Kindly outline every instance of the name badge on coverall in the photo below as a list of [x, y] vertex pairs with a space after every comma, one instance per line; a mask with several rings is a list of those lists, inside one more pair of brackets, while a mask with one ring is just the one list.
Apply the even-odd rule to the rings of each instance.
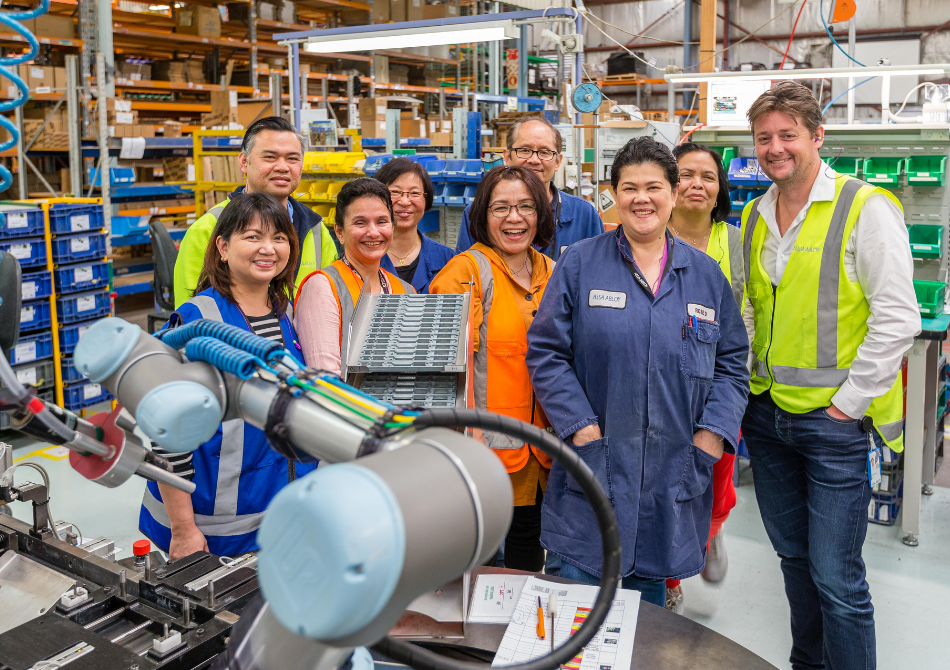
[[715, 322], [716, 318], [716, 310], [697, 303], [687, 303], [687, 312], [688, 316], [693, 316], [711, 322]]
[[618, 309], [625, 309], [627, 297], [626, 292], [619, 292], [596, 289], [592, 289], [589, 293], [589, 307], [604, 307]]

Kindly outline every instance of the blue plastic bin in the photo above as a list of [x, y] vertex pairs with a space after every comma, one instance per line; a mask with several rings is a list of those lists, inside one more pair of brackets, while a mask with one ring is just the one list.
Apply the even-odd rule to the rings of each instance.
[[41, 238], [35, 239], [16, 238], [18, 239], [0, 239], [0, 251], [6, 251], [15, 257], [19, 261], [21, 269], [38, 268], [45, 266], [47, 260], [45, 239]]
[[446, 160], [434, 160], [432, 161], [428, 161], [425, 165], [426, 170], [431, 180], [434, 184], [443, 183], [445, 180], [444, 169]]
[[[126, 167], [117, 167], [115, 168], [110, 168], [110, 184], [114, 185], [121, 184], [134, 184], [136, 181], [134, 168]], [[101, 187], [101, 170], [94, 168], [87, 168], [87, 181], [93, 180], [92, 185], [97, 188]]]
[[483, 165], [481, 159], [469, 159], [465, 161], [464, 174], [464, 181], [472, 183], [479, 183], [483, 176]]
[[72, 356], [69, 357], [63, 357], [61, 361], [61, 366], [62, 380], [63, 384], [71, 384], [88, 379], [74, 367]]
[[463, 197], [466, 205], [472, 204], [478, 187], [474, 185], [469, 185], [464, 188], [464, 192]]
[[44, 217], [42, 209], [11, 206], [0, 206], [0, 238], [42, 236], [44, 232]]
[[103, 210], [101, 205], [85, 204], [74, 204], [58, 203], [50, 206], [50, 229], [53, 234], [65, 234], [101, 230], [104, 226]]
[[30, 332], [49, 328], [51, 323], [51, 314], [49, 299], [23, 303], [21, 304], [20, 317], [20, 329], [21, 333]]
[[52, 334], [49, 330], [33, 334], [21, 336], [18, 342], [10, 352], [10, 362], [15, 365], [51, 357], [53, 355], [52, 340]]
[[59, 333], [60, 351], [62, 355], [72, 354], [80, 338], [93, 324], [92, 322], [85, 322], [68, 325], [60, 328]]
[[97, 261], [97, 262], [74, 265], [58, 266], [55, 271], [55, 283], [58, 294], [72, 293], [100, 288], [108, 287], [109, 275], [108, 261]]
[[444, 190], [442, 198], [444, 205], [451, 207], [463, 207], [466, 205], [465, 194], [466, 187], [461, 184], [446, 184]]
[[111, 302], [108, 290], [98, 291], [65, 296], [57, 298], [57, 306], [58, 320], [63, 324], [108, 316], [111, 312]]
[[63, 391], [65, 408], [73, 411], [77, 410], [110, 400], [113, 398], [106, 389], [99, 384], [95, 384], [91, 382], [84, 382], [75, 385], [64, 387]]
[[406, 156], [408, 158], [414, 162], [418, 163], [424, 166], [433, 161], [440, 160], [436, 154], [415, 154]]
[[111, 218], [111, 231], [113, 236], [121, 236], [140, 235], [148, 233], [148, 224], [150, 216], [145, 215], [141, 216], [115, 216]]
[[739, 157], [731, 160], [729, 165], [728, 176], [730, 183], [739, 186], [743, 185], [760, 186], [768, 186], [772, 183], [759, 167], [757, 159], [749, 157]]
[[106, 234], [97, 232], [88, 234], [57, 237], [52, 240], [53, 258], [54, 262], [58, 264], [74, 263], [87, 260], [100, 259], [106, 255]]
[[439, 183], [435, 183], [433, 186], [433, 206], [438, 207], [445, 206], [444, 198], [445, 184]]
[[52, 273], [45, 270], [44, 271], [27, 274], [23, 274], [21, 280], [21, 299], [24, 301], [50, 297], [52, 293]]
[[445, 182], [464, 182], [465, 180], [466, 160], [444, 160], [443, 178]]
[[375, 176], [376, 172], [386, 163], [395, 157], [391, 154], [377, 154], [366, 159], [363, 169], [364, 173], [368, 176]]

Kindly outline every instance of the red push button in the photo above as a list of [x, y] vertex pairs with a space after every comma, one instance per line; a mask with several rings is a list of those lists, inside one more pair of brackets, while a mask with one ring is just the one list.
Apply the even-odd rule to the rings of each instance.
[[150, 554], [150, 541], [146, 539], [142, 539], [134, 542], [133, 545], [133, 556], [144, 556]]

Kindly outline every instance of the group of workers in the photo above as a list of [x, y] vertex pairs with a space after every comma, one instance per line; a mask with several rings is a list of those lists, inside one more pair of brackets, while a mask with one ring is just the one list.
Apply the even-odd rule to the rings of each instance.
[[[433, 203], [433, 185], [422, 166], [404, 157], [389, 161], [374, 178], [350, 180], [339, 194], [332, 230], [292, 197], [301, 177], [303, 141], [288, 122], [273, 116], [248, 127], [239, 159], [247, 184], [192, 225], [182, 242], [175, 270], [175, 311], [169, 328], [200, 318], [216, 319], [278, 341], [307, 366], [340, 374], [350, 320], [361, 293], [471, 293], [474, 306], [474, 404], [552, 430], [578, 453], [614, 503], [622, 542], [622, 584], [660, 607], [682, 608], [680, 580], [700, 573], [711, 582], [724, 578], [727, 562], [720, 529], [736, 499], [732, 474], [741, 432], [750, 454], [758, 506], [782, 567], [791, 612], [793, 668], [874, 668], [876, 660], [873, 612], [862, 557], [874, 449], [902, 450], [901, 358], [921, 326], [912, 284], [913, 265], [900, 203], [889, 192], [835, 172], [818, 157], [824, 137], [820, 107], [808, 89], [790, 80], [777, 83], [748, 110], [756, 156], [773, 186], [744, 209], [741, 229], [723, 222], [731, 207], [725, 171], [718, 152], [689, 142], [670, 150], [648, 137], [633, 139], [617, 154], [610, 174], [622, 223], [608, 233], [590, 203], [556, 190], [551, 182], [562, 158], [559, 131], [542, 118], [524, 119], [509, 132], [504, 165], [487, 171], [466, 214], [455, 252], [418, 232], [418, 223]], [[198, 489], [191, 496], [149, 482], [139, 527], [174, 559], [204, 549], [223, 556], [256, 550], [255, 533], [267, 504], [282, 486], [316, 467], [290, 462], [269, 448], [263, 431], [232, 419], [191, 455], [169, 454], [177, 473], [194, 479]], [[503, 549], [503, 565], [598, 584], [603, 556], [593, 512], [577, 484], [543, 452], [501, 434], [483, 434], [504, 464], [514, 485], [514, 515]]]

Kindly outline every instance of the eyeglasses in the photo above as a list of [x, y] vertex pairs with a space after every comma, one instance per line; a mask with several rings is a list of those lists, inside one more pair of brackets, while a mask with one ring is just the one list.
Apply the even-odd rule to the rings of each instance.
[[404, 196], [413, 201], [420, 201], [424, 199], [426, 193], [419, 191], [408, 191], [390, 190], [391, 197], [394, 202], [400, 199]]
[[521, 203], [523, 204], [513, 205], [499, 204], [491, 206], [489, 211], [494, 216], [501, 219], [506, 218], [510, 213], [512, 209], [516, 209], [519, 215], [526, 218], [536, 216], [537, 212], [536, 207], [532, 204]]
[[558, 152], [546, 149], [536, 150], [532, 150], [525, 147], [513, 148], [509, 151], [522, 160], [527, 160], [531, 158], [533, 154], [537, 154], [539, 159], [543, 161], [550, 161], [554, 159]]

